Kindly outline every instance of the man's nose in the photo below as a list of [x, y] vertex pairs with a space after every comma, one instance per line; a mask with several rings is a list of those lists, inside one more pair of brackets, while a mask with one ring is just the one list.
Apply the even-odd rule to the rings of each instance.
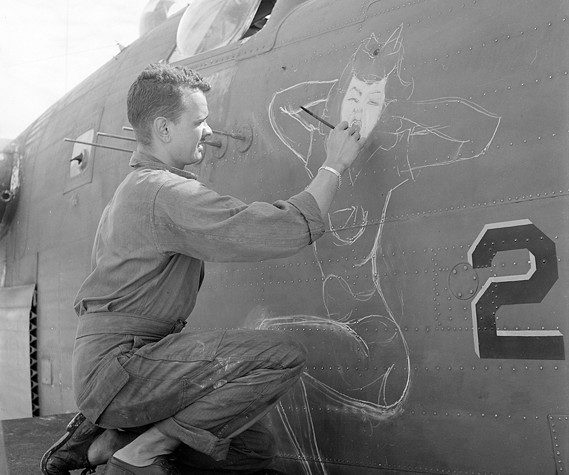
[[206, 139], [213, 134], [212, 130], [207, 122], [205, 122], [204, 127], [202, 133], [202, 140], [204, 140]]

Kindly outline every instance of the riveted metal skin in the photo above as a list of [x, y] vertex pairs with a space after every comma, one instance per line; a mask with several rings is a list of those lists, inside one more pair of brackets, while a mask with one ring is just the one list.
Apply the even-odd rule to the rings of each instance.
[[[264, 29], [249, 38], [177, 62], [198, 70], [212, 86], [207, 95], [210, 127], [233, 135], [213, 135], [223, 147], [206, 147], [206, 158], [192, 169], [206, 186], [249, 202], [282, 200], [305, 189], [324, 161], [328, 129], [299, 111], [302, 104], [334, 125], [344, 119], [365, 121], [366, 145], [351, 169], [346, 171], [327, 218], [325, 235], [293, 257], [250, 263], [206, 262], [206, 277], [185, 331], [243, 328], [269, 329], [288, 333], [307, 348], [307, 367], [298, 384], [270, 415], [278, 443], [278, 455], [290, 474], [445, 473], [560, 473], [566, 470], [567, 436], [564, 415], [569, 413], [569, 368], [567, 364], [569, 251], [569, 117], [566, 98], [569, 85], [569, 8], [566, 1], [518, 2], [431, 0], [278, 0]], [[128, 171], [128, 156], [119, 151], [96, 148], [93, 182], [63, 194], [70, 150], [63, 137], [77, 137], [89, 129], [117, 135], [126, 125], [124, 105], [129, 84], [147, 63], [168, 59], [175, 46], [177, 16], [138, 40], [39, 118], [16, 141], [20, 145], [22, 178], [16, 211], [0, 245], [0, 282], [9, 288], [37, 282], [37, 353], [40, 359], [38, 396], [40, 415], [74, 411], [70, 362], [77, 321], [71, 303], [81, 282], [89, 272], [92, 241], [101, 212]]]
[[567, 466], [569, 453], [569, 415], [565, 414], [552, 414], [548, 416], [548, 420], [551, 434], [551, 440], [553, 453], [553, 457], [555, 461], [556, 469], [556, 473], [560, 474], [566, 472], [568, 468]]

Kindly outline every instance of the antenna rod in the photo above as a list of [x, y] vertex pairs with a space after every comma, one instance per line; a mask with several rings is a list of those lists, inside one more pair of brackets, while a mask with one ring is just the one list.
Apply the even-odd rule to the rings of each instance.
[[236, 134], [218, 130], [212, 130], [213, 133], [227, 136], [231, 137], [235, 139], [244, 141], [248, 138], [241, 135]]
[[[106, 136], [116, 138], [123, 139], [136, 142], [136, 139], [127, 137], [110, 134], [99, 132], [98, 131], [98, 135]], [[202, 143], [218, 148], [222, 148], [222, 143], [219, 141], [202, 141]], [[133, 131], [133, 127], [123, 126], [122, 129], [128, 131]], [[242, 139], [244, 138], [239, 138]]]
[[108, 133], [101, 132], [97, 132], [97, 136], [98, 135], [106, 137], [109, 137], [126, 140], [134, 142], [136, 142], [136, 139], [131, 137], [122, 136]]
[[68, 138], [64, 138], [64, 141], [69, 142], [82, 144], [97, 147], [109, 149], [126, 152], [131, 153], [135, 152], [132, 150], [125, 149], [121, 148], [108, 146], [94, 143], [75, 140], [70, 139]]
[[201, 143], [218, 148], [221, 148], [222, 146], [222, 145], [221, 141], [202, 141]]

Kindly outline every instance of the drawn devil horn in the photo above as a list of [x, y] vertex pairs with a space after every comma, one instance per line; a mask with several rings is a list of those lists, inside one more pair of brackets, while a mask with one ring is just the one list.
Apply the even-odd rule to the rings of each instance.
[[393, 54], [398, 52], [401, 46], [401, 36], [403, 25], [402, 23], [390, 36], [386, 42], [383, 46], [382, 51], [385, 54]]

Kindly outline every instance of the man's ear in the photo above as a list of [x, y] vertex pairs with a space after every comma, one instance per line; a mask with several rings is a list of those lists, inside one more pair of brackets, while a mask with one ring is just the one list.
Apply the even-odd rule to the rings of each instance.
[[171, 139], [168, 119], [161, 117], [156, 117], [153, 122], [153, 130], [155, 134], [160, 140], [161, 142], [166, 143], [170, 142]]

